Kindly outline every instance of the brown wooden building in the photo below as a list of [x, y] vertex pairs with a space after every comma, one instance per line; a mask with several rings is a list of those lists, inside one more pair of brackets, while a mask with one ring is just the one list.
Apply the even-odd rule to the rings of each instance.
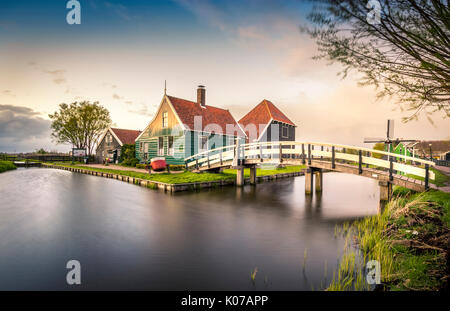
[[115, 163], [119, 160], [121, 153], [121, 149], [124, 144], [135, 144], [135, 139], [140, 135], [141, 131], [125, 129], [112, 128], [108, 128], [105, 132], [100, 138], [96, 151], [96, 160], [100, 163], [104, 162], [107, 157], [111, 163]]

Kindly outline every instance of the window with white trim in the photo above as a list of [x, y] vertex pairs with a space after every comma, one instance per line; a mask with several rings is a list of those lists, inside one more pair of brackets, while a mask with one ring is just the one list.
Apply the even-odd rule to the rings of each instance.
[[228, 139], [227, 144], [227, 146], [230, 146], [235, 144], [236, 142], [236, 140], [234, 136], [227, 136], [227, 141]]
[[144, 143], [143, 144], [143, 150], [144, 148], [143, 152], [144, 150], [143, 156], [144, 160], [147, 160], [148, 158], [148, 154], [149, 144], [150, 143], [146, 142]]
[[169, 136], [167, 137], [168, 141], [168, 154], [169, 156], [173, 156], [174, 154], [174, 138], [173, 136]]
[[198, 153], [200, 153], [208, 150], [208, 137], [206, 136], [200, 135], [199, 138]]
[[163, 138], [162, 136], [158, 138], [158, 154], [159, 156], [163, 156], [164, 154], [164, 136]]
[[163, 128], [167, 128], [168, 126], [168, 113], [166, 110], [164, 113], [163, 111], [162, 118], [162, 126]]

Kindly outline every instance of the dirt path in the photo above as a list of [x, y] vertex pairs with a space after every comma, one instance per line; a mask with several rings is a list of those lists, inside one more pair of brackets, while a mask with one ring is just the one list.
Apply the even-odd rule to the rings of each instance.
[[[450, 177], [450, 167], [440, 166], [435, 166], [435, 168], [441, 172], [449, 177]], [[437, 188], [441, 191], [447, 192], [450, 193], [450, 182], [447, 182], [445, 186]]]

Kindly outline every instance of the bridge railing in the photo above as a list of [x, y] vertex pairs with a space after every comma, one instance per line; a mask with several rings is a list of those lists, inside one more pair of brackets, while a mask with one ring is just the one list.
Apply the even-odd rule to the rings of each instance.
[[230, 146], [225, 146], [205, 151], [186, 158], [185, 159], [185, 164], [187, 169], [198, 169], [213, 166], [211, 165], [223, 164], [223, 163], [234, 159], [236, 150], [236, 145], [228, 145]]
[[298, 142], [288, 141], [281, 142], [261, 142], [238, 145], [234, 145], [217, 148], [200, 153], [185, 159], [187, 168], [205, 169], [207, 167], [215, 166], [224, 164], [229, 165], [232, 160], [236, 157], [240, 160], [251, 159], [258, 159], [262, 162], [273, 162], [278, 163], [283, 161], [283, 159], [296, 159], [300, 160], [305, 164], [311, 164], [311, 160], [318, 160], [331, 161], [333, 169], [337, 163], [346, 163], [357, 165], [362, 172], [363, 166], [371, 166], [378, 169], [389, 171], [390, 175], [394, 173], [409, 174], [424, 178], [426, 184], [428, 183], [428, 179], [435, 180], [435, 173], [428, 169], [436, 164], [434, 162], [422, 159], [368, 148], [336, 144], [305, 141]]

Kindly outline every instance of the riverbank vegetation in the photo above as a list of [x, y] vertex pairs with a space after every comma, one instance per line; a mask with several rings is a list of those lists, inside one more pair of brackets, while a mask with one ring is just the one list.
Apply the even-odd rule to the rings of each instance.
[[[62, 163], [56, 162], [58, 163], [49, 163], [54, 165], [70, 167], [94, 171], [127, 176], [164, 183], [173, 184], [219, 181], [235, 180], [236, 176], [236, 170], [224, 170], [224, 172], [218, 173], [207, 173], [209, 172], [197, 173], [186, 171], [172, 174], [168, 173], [164, 173], [150, 174], [142, 172], [138, 172], [129, 170], [122, 170], [101, 168], [84, 166], [78, 164]], [[290, 166], [283, 168], [261, 169], [257, 169], [257, 176], [262, 176], [286, 173], [298, 172], [304, 167], [300, 166]], [[244, 173], [249, 175], [249, 171]]]
[[1, 161], [0, 159], [0, 173], [2, 173], [9, 170], [13, 170], [17, 168], [16, 167], [13, 162], [9, 161]]
[[396, 188], [393, 199], [389, 203], [383, 213], [347, 224], [337, 229], [337, 234], [343, 234], [346, 238], [346, 246], [339, 265], [328, 290], [369, 290], [373, 289], [366, 281], [367, 272], [364, 268], [367, 262], [371, 260], [376, 260], [380, 263], [381, 271], [381, 285], [377, 285], [375, 289], [394, 290], [448, 290], [450, 270], [449, 262], [450, 236], [450, 194], [434, 190], [423, 193], [414, 193], [404, 188]]

